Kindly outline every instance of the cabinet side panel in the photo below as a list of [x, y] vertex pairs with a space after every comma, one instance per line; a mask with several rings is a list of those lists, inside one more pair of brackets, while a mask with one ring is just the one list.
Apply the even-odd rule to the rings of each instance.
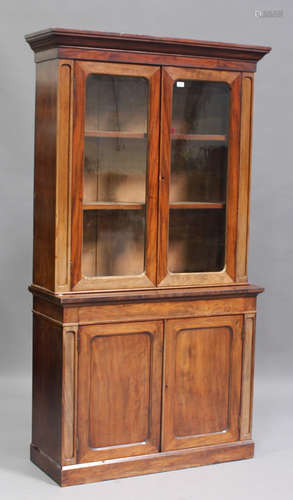
[[38, 285], [53, 290], [54, 288], [55, 233], [56, 176], [56, 136], [57, 114], [57, 81], [58, 77], [57, 70], [57, 61], [54, 60], [37, 64], [36, 71], [36, 107], [35, 130], [35, 167], [34, 190], [34, 249], [33, 272], [33, 282]]
[[33, 396], [32, 419], [32, 444], [36, 447], [40, 449], [53, 460], [60, 462], [61, 434], [62, 374], [62, 328], [49, 320], [36, 314], [35, 313], [33, 321]]

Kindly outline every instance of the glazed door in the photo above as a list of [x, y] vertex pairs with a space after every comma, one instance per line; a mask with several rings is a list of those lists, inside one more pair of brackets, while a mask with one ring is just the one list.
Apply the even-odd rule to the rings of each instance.
[[159, 286], [185, 286], [229, 283], [235, 281], [235, 262], [239, 165], [240, 103], [241, 75], [236, 72], [215, 71], [169, 67], [163, 69], [161, 128], [159, 245], [158, 280]]
[[160, 91], [160, 68], [149, 66], [93, 62], [75, 62], [75, 83], [73, 129], [73, 170], [72, 193], [73, 201], [72, 224], [72, 288], [78, 290], [153, 287], [156, 282], [157, 236], [158, 163]]
[[241, 337], [242, 327], [242, 316], [237, 316], [219, 317], [175, 320], [167, 320], [165, 346], [165, 368], [162, 431], [162, 450], [173, 450], [232, 441], [237, 441], [239, 437], [239, 424], [242, 345]]
[[79, 441], [78, 452], [79, 462], [93, 461], [145, 454], [159, 451], [160, 441], [162, 355], [163, 336], [162, 321], [152, 322], [129, 323], [83, 326], [80, 330], [80, 344], [78, 386], [78, 437]]

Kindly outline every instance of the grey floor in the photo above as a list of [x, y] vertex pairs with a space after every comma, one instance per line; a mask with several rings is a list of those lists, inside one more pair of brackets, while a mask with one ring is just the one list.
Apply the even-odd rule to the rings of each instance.
[[15, 499], [23, 500], [63, 498], [78, 499], [97, 498], [102, 499], [137, 500], [163, 499], [174, 500], [205, 499], [245, 500], [262, 499], [293, 500], [292, 476], [293, 456], [293, 409], [292, 386], [285, 380], [263, 380], [256, 378], [255, 391], [254, 431], [256, 445], [255, 459], [209, 466], [99, 483], [65, 488], [59, 487], [29, 461], [28, 453], [30, 437], [30, 379], [14, 379], [2, 378], [0, 382], [1, 413], [0, 438], [0, 497], [6, 500]]

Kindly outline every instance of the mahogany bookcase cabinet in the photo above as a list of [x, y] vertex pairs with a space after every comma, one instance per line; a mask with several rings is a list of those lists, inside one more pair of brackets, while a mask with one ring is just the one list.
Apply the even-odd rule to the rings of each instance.
[[29, 288], [33, 295], [33, 401], [31, 459], [62, 486], [253, 457], [254, 446], [251, 435], [254, 340], [256, 297], [263, 289], [247, 283], [247, 272], [253, 77], [257, 62], [271, 49], [264, 47], [97, 32], [49, 29], [25, 37], [36, 56], [36, 100], [33, 285]]

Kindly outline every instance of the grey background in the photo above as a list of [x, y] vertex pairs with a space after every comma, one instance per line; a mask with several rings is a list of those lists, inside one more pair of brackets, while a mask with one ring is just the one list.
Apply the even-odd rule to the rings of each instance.
[[[293, 253], [292, 194], [293, 188], [292, 153], [293, 108], [292, 104], [293, 58], [293, 3], [289, 0], [204, 1], [188, 0], [105, 0], [12, 0], [1, 2], [0, 58], [1, 62], [0, 97], [1, 120], [0, 125], [1, 173], [0, 193], [1, 337], [0, 362], [1, 414], [0, 437], [0, 480], [6, 494], [3, 498], [66, 497], [75, 498], [99, 495], [111, 498], [146, 498], [150, 496], [180, 500], [210, 498], [274, 498], [279, 494], [283, 499], [292, 498], [289, 488], [289, 465], [292, 460], [292, 350], [293, 338], [291, 326], [292, 303]], [[31, 296], [26, 290], [31, 281], [34, 114], [34, 94], [35, 88], [33, 54], [23, 38], [24, 34], [48, 27], [59, 27], [133, 33], [241, 43], [271, 45], [274, 50], [258, 64], [255, 87], [249, 276], [250, 282], [266, 287], [265, 293], [258, 301], [256, 360], [255, 435], [257, 447], [255, 460], [103, 483], [60, 490], [28, 461], [28, 447], [30, 439], [31, 335]], [[254, 9], [284, 9], [282, 18], [255, 18]]]

